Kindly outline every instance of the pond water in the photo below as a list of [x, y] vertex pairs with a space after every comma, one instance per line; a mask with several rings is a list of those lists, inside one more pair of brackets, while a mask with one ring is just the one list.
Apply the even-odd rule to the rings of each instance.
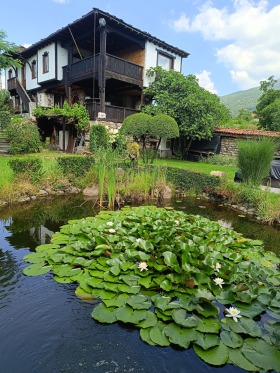
[[[197, 373], [212, 372], [242, 372], [242, 369], [229, 365], [222, 367], [212, 367], [202, 362], [194, 353], [192, 349], [185, 350], [170, 347], [166, 348], [149, 346], [140, 340], [138, 330], [118, 324], [102, 325], [94, 321], [91, 316], [93, 305], [78, 299], [74, 294], [75, 284], [60, 284], [54, 281], [51, 274], [37, 277], [27, 277], [22, 274], [22, 270], [27, 264], [22, 260], [23, 256], [33, 251], [37, 245], [49, 242], [51, 235], [70, 219], [82, 218], [96, 213], [91, 202], [85, 202], [81, 196], [51, 199], [15, 207], [10, 210], [0, 211], [0, 373], [50, 373], [67, 372], [72, 373], [111, 372], [180, 373], [193, 371]], [[215, 220], [222, 219], [232, 223], [233, 227], [246, 236], [264, 240], [268, 248], [280, 254], [279, 230], [272, 227], [265, 227], [238, 216], [234, 212], [202, 200], [185, 199], [180, 202], [173, 201], [173, 206], [189, 213], [200, 214]]]

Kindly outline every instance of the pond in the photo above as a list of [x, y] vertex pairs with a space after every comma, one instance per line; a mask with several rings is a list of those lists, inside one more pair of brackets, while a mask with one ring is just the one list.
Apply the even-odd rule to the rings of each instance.
[[[35, 277], [27, 277], [22, 274], [22, 270], [27, 264], [21, 259], [27, 254], [35, 250], [35, 247], [42, 243], [48, 243], [53, 233], [69, 220], [97, 214], [91, 203], [80, 196], [37, 201], [30, 204], [18, 206], [10, 210], [0, 211], [0, 371], [8, 373], [67, 372], [71, 373], [108, 372], [157, 372], [176, 373], [192, 371], [197, 372], [242, 372], [242, 369], [229, 365], [217, 368], [207, 365], [196, 356], [192, 349], [184, 350], [179, 348], [150, 346], [141, 341], [137, 330], [120, 324], [104, 325], [94, 321], [91, 316], [93, 305], [78, 299], [74, 293], [76, 286], [72, 284], [60, 284], [52, 280], [51, 274]], [[279, 229], [272, 227], [266, 227], [250, 221], [223, 207], [203, 200], [185, 199], [180, 202], [172, 201], [173, 206], [188, 213], [200, 214], [214, 220], [224, 220], [231, 223], [234, 228], [246, 236], [264, 240], [266, 247], [279, 254], [280, 250]]]

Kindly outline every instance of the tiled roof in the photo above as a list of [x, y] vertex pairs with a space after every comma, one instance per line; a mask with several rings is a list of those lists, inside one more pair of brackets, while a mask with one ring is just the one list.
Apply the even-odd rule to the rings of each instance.
[[252, 136], [261, 136], [276, 137], [280, 137], [280, 132], [269, 131], [257, 130], [247, 130], [243, 129], [227, 128], [215, 128], [214, 132], [217, 133], [229, 135], [240, 135], [247, 136], [245, 135]]

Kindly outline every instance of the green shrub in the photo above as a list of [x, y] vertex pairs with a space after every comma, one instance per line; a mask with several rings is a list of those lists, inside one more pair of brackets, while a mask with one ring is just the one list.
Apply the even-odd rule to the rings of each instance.
[[32, 179], [30, 180], [34, 183], [38, 182], [41, 178], [43, 173], [43, 167], [42, 160], [39, 158], [27, 157], [29, 158], [16, 158], [9, 161], [8, 163], [12, 170], [16, 177], [17, 176], [22, 176]]
[[1, 129], [6, 129], [11, 123], [11, 115], [9, 111], [0, 110], [0, 129], [3, 128]]
[[66, 176], [70, 178], [79, 178], [83, 176], [87, 172], [88, 172], [91, 167], [94, 163], [94, 157], [90, 156], [79, 156], [75, 155], [77, 156], [69, 156], [59, 157], [56, 159], [59, 170], [60, 169], [64, 176]]
[[9, 140], [12, 154], [21, 154], [34, 153], [39, 152], [42, 145], [40, 138], [40, 134], [37, 125], [28, 119], [23, 119], [19, 122], [14, 122], [8, 125], [6, 132]]
[[109, 145], [109, 135], [107, 130], [105, 126], [103, 125], [93, 125], [90, 130], [90, 137], [89, 148], [91, 152], [94, 152], [96, 149], [101, 148], [107, 148]]
[[167, 181], [171, 182], [176, 188], [183, 190], [191, 190], [198, 194], [199, 194], [213, 190], [219, 186], [221, 182], [220, 178], [202, 173], [194, 172], [177, 168], [167, 167]]
[[237, 142], [238, 146], [238, 167], [240, 168], [242, 176], [242, 180], [247, 184], [257, 185], [261, 185], [263, 179], [269, 175], [269, 171], [271, 166], [271, 161], [273, 160], [276, 149], [276, 143], [274, 139], [264, 137], [259, 139], [245, 140], [241, 140]]
[[200, 159], [199, 162], [216, 165], [227, 166], [237, 167], [237, 157], [231, 156], [222, 155], [218, 154], [215, 154], [215, 155], [205, 158]]

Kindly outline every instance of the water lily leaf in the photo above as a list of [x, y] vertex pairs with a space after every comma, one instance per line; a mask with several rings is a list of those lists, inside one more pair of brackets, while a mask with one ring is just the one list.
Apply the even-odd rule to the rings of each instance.
[[64, 283], [64, 284], [68, 283], [72, 283], [74, 281], [69, 277], [59, 277], [55, 275], [54, 278], [55, 281], [59, 283]]
[[35, 264], [36, 263], [44, 263], [47, 255], [47, 253], [43, 251], [41, 252], [35, 253], [31, 253], [24, 256], [23, 259], [26, 262]]
[[224, 304], [230, 304], [234, 302], [235, 300], [235, 296], [233, 292], [231, 291], [223, 291], [221, 292], [216, 297], [216, 299], [219, 303]]
[[72, 277], [77, 275], [83, 272], [82, 271], [80, 268], [73, 268], [71, 265], [65, 264], [53, 269], [54, 274], [55, 274], [60, 277]]
[[169, 308], [168, 307], [168, 306], [171, 300], [171, 297], [165, 296], [157, 295], [153, 297], [152, 296], [152, 300], [156, 307], [163, 311], [164, 311]]
[[117, 280], [119, 279], [115, 276], [112, 276], [108, 270], [107, 272], [103, 273], [103, 277], [104, 281], [108, 282], [117, 283], [115, 282], [119, 283], [121, 282]]
[[164, 346], [169, 346], [170, 344], [169, 340], [166, 336], [164, 332], [165, 324], [162, 322], [160, 321], [159, 320], [155, 326], [151, 328], [150, 333], [150, 337], [153, 342], [157, 345]]
[[266, 293], [262, 293], [258, 296], [257, 300], [258, 298], [258, 301], [265, 305], [269, 305], [271, 301], [271, 294]]
[[266, 342], [260, 339], [252, 338], [247, 338], [244, 342], [243, 346], [241, 350], [244, 355], [250, 362], [258, 367], [263, 369], [267, 371], [271, 370], [280, 371], [280, 350]]
[[165, 280], [161, 282], [160, 287], [161, 288], [166, 291], [170, 291], [172, 288], [172, 283], [167, 279], [165, 279]]
[[229, 331], [223, 331], [220, 333], [220, 337], [222, 341], [225, 345], [234, 349], [242, 346], [243, 342], [243, 339], [237, 334], [232, 331], [228, 332]]
[[188, 328], [183, 328], [174, 323], [170, 323], [164, 328], [164, 332], [167, 337], [168, 337], [170, 342], [174, 344], [176, 344], [182, 347], [187, 349], [189, 346], [191, 342], [196, 340], [196, 333], [194, 329]]
[[140, 295], [136, 295], [129, 298], [126, 303], [134, 309], [144, 309], [148, 310], [151, 306], [152, 303], [148, 299], [146, 296], [139, 294]]
[[150, 337], [150, 330], [153, 328], [142, 328], [140, 331], [140, 336], [142, 340], [150, 345], [156, 346], [155, 345], [157, 344], [153, 342]]
[[194, 294], [195, 297], [209, 300], [213, 300], [215, 298], [212, 293], [208, 290], [204, 289], [198, 289], [200, 288], [196, 289], [195, 289], [193, 294]]
[[238, 366], [246, 371], [257, 372], [259, 369], [254, 365], [247, 359], [245, 357], [240, 351], [239, 349], [231, 349], [230, 347], [229, 352], [229, 358], [228, 362]]
[[268, 315], [275, 319], [280, 320], [280, 310], [277, 310], [277, 312], [274, 308], [274, 310], [268, 309], [266, 311]]
[[207, 363], [210, 364], [218, 366], [225, 364], [227, 362], [229, 354], [228, 349], [221, 341], [219, 345], [206, 350], [195, 344], [194, 345], [193, 347], [196, 354], [203, 360]]
[[177, 324], [185, 327], [188, 328], [196, 327], [198, 325], [198, 321], [197, 318], [193, 317], [194, 316], [187, 317], [187, 313], [185, 309], [181, 309], [181, 308], [179, 309], [174, 309], [171, 314], [173, 319]]
[[142, 321], [138, 323], [138, 327], [146, 329], [146, 328], [150, 328], [154, 326], [155, 326], [158, 321], [158, 320], [154, 312], [148, 311], [147, 310], [147, 315], [145, 319]]
[[236, 333], [242, 333], [247, 334], [254, 337], [261, 337], [262, 334], [261, 329], [257, 323], [253, 320], [249, 318], [245, 317], [243, 317], [237, 322], [230, 318], [225, 318], [221, 320], [223, 324], [222, 325], [225, 330], [229, 331], [233, 331]]
[[104, 282], [103, 285], [105, 290], [106, 290], [118, 293], [119, 291], [119, 287], [118, 289], [119, 284], [116, 283], [116, 284], [109, 282]]
[[196, 335], [196, 339], [195, 344], [196, 344], [202, 348], [203, 350], [207, 350], [215, 346], [217, 346], [220, 344], [220, 340], [218, 336], [213, 334], [204, 334], [200, 332], [197, 332]]
[[254, 295], [248, 291], [239, 291], [237, 292], [236, 293], [236, 300], [238, 300], [245, 303], [251, 303], [253, 299], [257, 298], [257, 295]]
[[163, 255], [164, 261], [167, 266], [173, 268], [176, 272], [180, 273], [181, 271], [176, 255], [170, 251], [166, 251], [161, 255]]
[[99, 278], [92, 277], [92, 278], [87, 279], [86, 282], [88, 285], [95, 289], [103, 289], [104, 287], [104, 283], [103, 279]]
[[92, 318], [102, 323], [109, 323], [109, 324], [113, 323], [117, 321], [117, 313], [119, 309], [118, 308], [114, 308], [112, 307], [108, 308], [102, 303], [101, 303], [95, 307], [91, 314]]
[[219, 320], [215, 318], [203, 318], [201, 317], [198, 321], [198, 326], [197, 324], [196, 330], [197, 330], [204, 333], [218, 333], [221, 327], [221, 324]]
[[120, 308], [119, 309], [117, 313], [117, 320], [127, 323], [137, 324], [141, 321], [145, 319], [147, 315], [147, 311], [145, 310], [135, 310], [131, 307], [127, 305], [125, 305]]
[[102, 279], [104, 278], [104, 274], [106, 274], [102, 271], [96, 270], [89, 270], [89, 274], [93, 277], [98, 278], [102, 278]]
[[157, 309], [156, 308], [155, 313], [158, 318], [159, 319], [163, 321], [167, 321], [172, 320], [171, 314], [163, 312]]
[[147, 289], [149, 289], [152, 283], [152, 276], [147, 276], [145, 277], [141, 277], [138, 282], [139, 284], [143, 286]]
[[129, 286], [138, 285], [138, 282], [140, 277], [139, 276], [134, 274], [129, 274], [131, 275], [123, 275], [119, 276], [119, 279], [123, 281], [124, 282]]
[[129, 298], [129, 295], [125, 294], [119, 294], [121, 295], [117, 295], [111, 299], [103, 299], [103, 303], [107, 306], [105, 307], [117, 307], [119, 308], [123, 306]]
[[[103, 236], [96, 235], [95, 237], [95, 241], [99, 247], [99, 245], [106, 245], [110, 248], [109, 242], [108, 242], [106, 238], [102, 237]], [[103, 250], [103, 247], [102, 248]]]
[[105, 289], [94, 289], [92, 292], [93, 298], [98, 299], [96, 298], [101, 298], [103, 300], [107, 299], [111, 299], [116, 296], [116, 293], [104, 290]]
[[235, 306], [240, 310], [240, 314], [247, 317], [252, 318], [259, 315], [260, 314], [264, 311], [265, 307], [263, 304], [256, 302], [250, 305], [239, 302], [235, 302]]
[[120, 265], [120, 269], [125, 272], [126, 271], [131, 268], [134, 264], [135, 263], [129, 262], [121, 262]]
[[92, 260], [89, 260], [82, 257], [77, 257], [77, 258], [73, 260], [72, 265], [78, 265], [84, 267], [88, 267], [92, 262]]
[[206, 317], [215, 316], [218, 314], [218, 310], [216, 306], [210, 302], [205, 301], [202, 303], [198, 303], [195, 308], [198, 313]]
[[136, 285], [128, 286], [130, 285], [123, 284], [119, 284], [118, 286], [118, 290], [123, 293], [134, 294], [140, 293], [139, 292], [141, 288], [140, 286]]
[[[38, 252], [48, 251], [54, 249], [59, 249], [61, 245], [52, 243], [50, 244], [43, 244], [36, 247], [35, 251]], [[53, 241], [54, 236], [53, 234], [52, 239]], [[59, 233], [58, 231], [55, 235], [58, 233]], [[64, 234], [63, 237], [65, 237]]]
[[89, 293], [85, 291], [79, 286], [78, 286], [75, 291], [76, 296], [80, 299], [83, 300], [92, 300], [94, 299], [91, 293]]
[[52, 266], [50, 265], [45, 265], [45, 263], [34, 263], [36, 264], [32, 264], [29, 266], [24, 268], [22, 272], [23, 272], [24, 275], [29, 276], [37, 276], [45, 274], [49, 272], [52, 268]]

